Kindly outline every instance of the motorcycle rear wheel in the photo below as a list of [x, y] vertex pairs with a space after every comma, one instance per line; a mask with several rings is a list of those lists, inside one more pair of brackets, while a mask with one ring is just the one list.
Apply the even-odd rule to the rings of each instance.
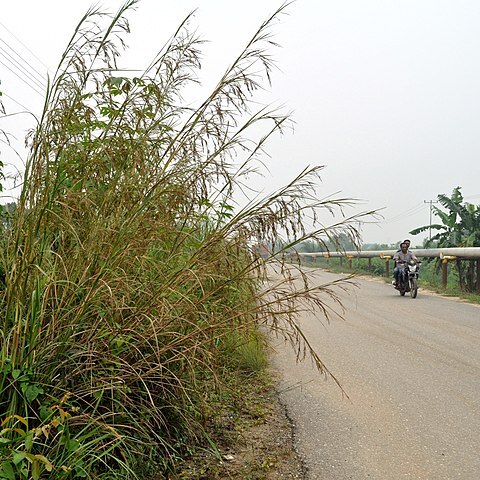
[[414, 277], [410, 282], [410, 294], [412, 298], [416, 298], [418, 288], [417, 281]]

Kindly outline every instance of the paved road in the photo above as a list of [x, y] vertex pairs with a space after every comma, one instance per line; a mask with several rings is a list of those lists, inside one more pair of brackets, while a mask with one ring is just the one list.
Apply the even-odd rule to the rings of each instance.
[[[390, 286], [376, 279], [358, 279], [359, 287], [341, 295], [347, 311], [345, 320], [335, 319], [326, 325], [320, 315], [307, 315], [301, 320], [302, 326], [322, 359], [337, 378], [348, 395], [348, 400], [331, 379], [327, 380], [316, 372], [308, 361], [295, 365], [295, 355], [286, 344], [275, 342], [274, 364], [281, 374], [281, 397], [295, 426], [296, 446], [308, 470], [307, 479], [336, 480], [390, 479], [480, 480], [480, 307], [428, 294], [420, 288], [417, 300], [401, 296]], [[314, 281], [324, 282], [337, 276], [322, 271]]]

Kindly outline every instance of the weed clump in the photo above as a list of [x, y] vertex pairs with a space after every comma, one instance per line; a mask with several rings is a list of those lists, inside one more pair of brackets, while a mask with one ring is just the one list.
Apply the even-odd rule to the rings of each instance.
[[[269, 135], [285, 127], [289, 118], [273, 110], [250, 111], [250, 97], [269, 76], [273, 64], [265, 48], [272, 44], [268, 28], [284, 7], [265, 22], [204, 102], [194, 109], [182, 103], [181, 91], [196, 80], [201, 40], [189, 31], [189, 17], [139, 78], [112, 76], [128, 25], [125, 14], [137, 2], [129, 0], [105, 26], [106, 15], [91, 8], [80, 22], [50, 84], [42, 116], [31, 136], [23, 187], [15, 212], [3, 223], [1, 269], [5, 273], [1, 293], [2, 324], [0, 331], [0, 477], [9, 479], [46, 478], [147, 478], [157, 472], [172, 470], [188, 445], [201, 440], [208, 396], [226, 368], [256, 371], [264, 364], [254, 328], [262, 324], [284, 335], [300, 350], [309, 347], [294, 319], [301, 310], [322, 305], [322, 293], [335, 296], [329, 286], [312, 287], [305, 276], [298, 285], [282, 260], [282, 251], [303, 239], [330, 236], [345, 230], [356, 231], [348, 219], [329, 229], [322, 226], [307, 235], [303, 224], [306, 213], [343, 206], [350, 201], [339, 199], [318, 200], [315, 191], [321, 166], [308, 169], [280, 190], [236, 209], [233, 196], [252, 169]], [[266, 289], [262, 281], [268, 264], [280, 272], [280, 277]], [[250, 142], [246, 132], [268, 123], [267, 134], [257, 142]], [[295, 240], [273, 253], [281, 233]], [[311, 351], [318, 368], [324, 368], [319, 358]]]

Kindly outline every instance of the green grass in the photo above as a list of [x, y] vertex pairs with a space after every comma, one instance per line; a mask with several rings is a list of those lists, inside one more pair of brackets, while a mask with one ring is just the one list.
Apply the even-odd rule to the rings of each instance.
[[223, 339], [221, 349], [225, 359], [225, 364], [231, 365], [230, 367], [238, 369], [245, 373], [250, 373], [255, 374], [263, 372], [267, 364], [266, 347], [265, 343], [266, 341], [263, 337], [255, 328], [250, 331], [234, 331], [229, 334]]

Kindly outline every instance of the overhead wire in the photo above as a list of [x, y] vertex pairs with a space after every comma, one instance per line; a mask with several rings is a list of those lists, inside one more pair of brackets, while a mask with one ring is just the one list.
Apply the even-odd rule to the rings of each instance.
[[[4, 92], [2, 92], [2, 96], [4, 96], [8, 98], [19, 106], [23, 108], [25, 111], [30, 112], [30, 110], [22, 104], [12, 97], [6, 93]], [[2, 118], [1, 116], [0, 118]]]
[[[409, 216], [414, 215], [423, 210], [428, 208], [427, 204], [423, 203], [418, 203], [412, 207], [390, 218], [388, 218], [383, 221], [378, 222], [382, 224], [394, 223], [403, 219]], [[463, 196], [464, 200], [476, 198], [480, 198], [480, 194], [476, 194], [472, 195], [464, 197]]]
[[34, 91], [38, 94], [43, 97], [44, 95], [44, 93], [40, 92], [36, 87], [32, 86], [32, 84], [27, 81], [21, 76], [13, 70], [6, 64], [1, 60], [0, 59], [0, 64], [1, 64], [17, 77], [19, 79], [32, 89]]
[[[37, 86], [43, 89], [45, 88], [45, 84], [37, 78], [20, 63], [11, 55], [0, 45], [0, 56], [5, 60], [12, 66], [22, 73], [28, 76], [29, 80], [33, 82]], [[1, 42], [5, 43], [1, 38], [0, 41]]]
[[381, 222], [382, 223], [393, 223], [400, 220], [404, 219], [404, 218], [415, 214], [426, 208], [425, 204], [421, 203], [415, 205], [409, 209], [402, 212]]
[[1, 22], [0, 21], [0, 26], [1, 26], [9, 33], [37, 60], [47, 69], [47, 72], [49, 70], [48, 66], [46, 66], [38, 56], [31, 50], [12, 32]]
[[[27, 60], [20, 54], [10, 45], [3, 39], [0, 39], [0, 41], [6, 45], [9, 50], [10, 50], [17, 56], [26, 64], [40, 77], [45, 81], [47, 81], [47, 77], [41, 72], [38, 70]], [[45, 68], [48, 70], [47, 66]]]
[[[29, 87], [36, 93], [42, 97], [45, 95], [47, 78], [41, 73], [28, 61], [2, 38], [0, 38], [0, 42], [4, 44], [13, 54], [13, 56], [0, 45], [0, 64], [2, 65], [21, 81]], [[2, 27], [37, 60], [48, 70], [48, 69], [38, 56], [30, 49], [10, 30], [0, 21], [0, 26]], [[10, 96], [7, 97], [23, 108], [27, 109], [19, 102]]]
[[47, 78], [43, 73], [38, 70], [27, 60], [14, 48], [2, 38], [0, 38], [0, 42], [2, 42], [8, 49], [34, 72], [42, 79], [42, 81], [46, 82]]

